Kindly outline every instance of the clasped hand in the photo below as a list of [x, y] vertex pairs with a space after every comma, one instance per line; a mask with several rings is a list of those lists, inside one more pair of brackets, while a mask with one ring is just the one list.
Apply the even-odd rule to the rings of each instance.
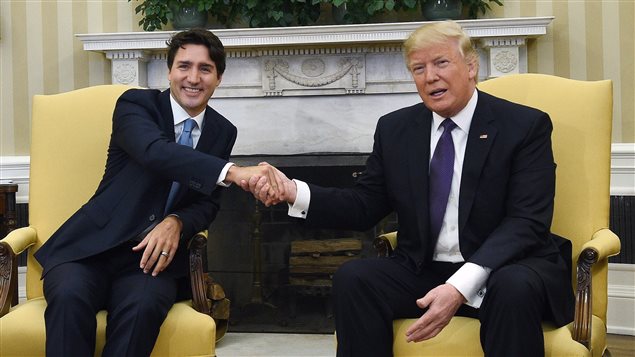
[[253, 194], [256, 199], [260, 201], [268, 207], [283, 202], [287, 202], [291, 203], [295, 202], [296, 194], [296, 187], [295, 182], [291, 180], [284, 174], [276, 168], [265, 162], [261, 162], [258, 166], [246, 167], [238, 167], [232, 166], [226, 178], [230, 181], [238, 184], [244, 190]]

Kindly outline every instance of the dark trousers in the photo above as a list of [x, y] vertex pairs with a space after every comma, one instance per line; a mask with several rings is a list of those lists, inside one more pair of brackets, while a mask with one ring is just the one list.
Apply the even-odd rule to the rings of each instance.
[[[392, 321], [401, 318], [418, 318], [424, 313], [415, 302], [433, 288], [444, 283], [462, 264], [433, 263], [419, 273], [404, 259], [394, 257], [355, 260], [345, 264], [335, 273], [333, 284], [333, 294], [337, 339], [337, 356], [392, 356], [393, 338], [407, 338], [403, 336], [393, 336]], [[464, 305], [457, 311], [457, 315], [480, 318], [481, 324], [481, 344], [487, 357], [503, 356], [528, 357], [544, 356], [544, 344], [541, 324], [547, 305], [544, 288], [540, 278], [529, 268], [519, 264], [507, 266], [491, 274], [487, 284], [487, 293], [479, 310]]]
[[133, 243], [127, 243], [118, 247], [91, 257], [74, 262], [65, 263], [51, 269], [44, 279], [44, 293], [47, 303], [45, 314], [46, 332], [46, 356], [93, 356], [95, 351], [96, 325], [96, 313], [103, 308], [107, 310], [106, 344], [102, 356], [149, 356], [152, 350], [161, 326], [176, 298], [176, 279], [166, 274], [160, 274], [156, 277], [143, 273], [139, 266], [142, 253], [132, 252]]

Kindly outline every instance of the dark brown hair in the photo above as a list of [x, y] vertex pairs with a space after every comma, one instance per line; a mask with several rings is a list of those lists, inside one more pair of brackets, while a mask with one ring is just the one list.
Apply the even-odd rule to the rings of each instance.
[[208, 49], [210, 59], [215, 63], [217, 73], [219, 77], [224, 73], [226, 66], [226, 55], [223, 44], [218, 37], [208, 30], [200, 28], [191, 29], [179, 32], [173, 35], [166, 43], [168, 47], [167, 61], [168, 69], [171, 69], [175, 56], [179, 48], [182, 48], [186, 45], [190, 44], [203, 45]]

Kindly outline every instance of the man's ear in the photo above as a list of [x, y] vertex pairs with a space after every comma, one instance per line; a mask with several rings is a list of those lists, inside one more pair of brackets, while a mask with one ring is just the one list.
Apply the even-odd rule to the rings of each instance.
[[473, 80], [477, 80], [476, 79], [478, 75], [478, 67], [477, 62], [476, 60], [472, 60], [467, 63], [468, 69], [468, 73], [469, 79]]

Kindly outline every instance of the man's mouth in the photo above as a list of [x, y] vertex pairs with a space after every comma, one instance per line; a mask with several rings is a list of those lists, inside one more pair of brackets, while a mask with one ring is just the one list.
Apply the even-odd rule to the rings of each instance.
[[202, 89], [198, 88], [187, 87], [183, 87], [184, 90], [189, 93], [198, 93], [202, 91]]
[[447, 90], [445, 89], [438, 89], [430, 92], [430, 96], [434, 97], [438, 97], [444, 94]]

